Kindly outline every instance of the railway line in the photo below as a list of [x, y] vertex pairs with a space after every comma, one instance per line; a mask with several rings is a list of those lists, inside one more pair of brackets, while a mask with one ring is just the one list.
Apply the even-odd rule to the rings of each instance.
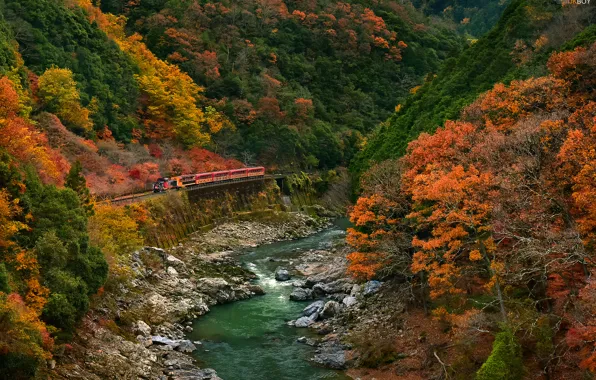
[[[271, 174], [258, 177], [249, 177], [233, 179], [223, 181], [190, 185], [181, 188], [168, 190], [169, 191], [193, 191], [201, 189], [224, 187], [228, 186], [231, 184], [256, 182], [259, 181], [283, 179], [287, 176], [284, 174]], [[166, 195], [168, 192], [160, 192], [156, 193], [151, 190], [147, 191], [139, 192], [127, 195], [123, 195], [117, 197], [100, 199], [98, 203], [127, 204], [141, 201]]]

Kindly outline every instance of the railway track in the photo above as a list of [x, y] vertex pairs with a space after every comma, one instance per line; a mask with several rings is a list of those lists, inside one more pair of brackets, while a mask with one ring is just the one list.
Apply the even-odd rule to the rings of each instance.
[[169, 190], [164, 192], [156, 193], [152, 191], [148, 191], [135, 193], [112, 198], [101, 199], [98, 203], [124, 204], [136, 202], [165, 195], [170, 191], [190, 191], [207, 188], [222, 187], [234, 183], [246, 183], [271, 179], [280, 179], [287, 176], [283, 174], [274, 174], [272, 175], [266, 175], [262, 177], [253, 177], [222, 181], [214, 183], [199, 184], [188, 186], [175, 190]]

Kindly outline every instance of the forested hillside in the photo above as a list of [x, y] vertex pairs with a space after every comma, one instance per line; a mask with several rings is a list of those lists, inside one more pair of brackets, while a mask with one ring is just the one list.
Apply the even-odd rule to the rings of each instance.
[[510, 2], [510, 0], [487, 0], [483, 1], [465, 0], [414, 0], [412, 3], [425, 14], [452, 21], [457, 25], [457, 29], [462, 32], [471, 37], [479, 37], [490, 30], [497, 22], [500, 18], [505, 8]]
[[347, 163], [358, 149], [365, 135], [389, 116], [400, 98], [404, 98], [410, 89], [418, 85], [426, 74], [437, 70], [442, 61], [457, 54], [463, 46], [463, 39], [444, 25], [434, 24], [406, 3], [387, 1], [370, 3], [365, 1], [325, 2], [281, 1], [277, 0], [227, 1], [204, 3], [171, 0], [133, 2], [113, 0], [102, 2], [102, 10], [127, 16], [127, 31], [141, 33], [149, 48], [161, 58], [180, 66], [198, 83], [206, 87], [205, 95], [234, 122], [238, 129], [238, 134], [225, 133], [214, 137], [215, 151], [238, 156], [245, 151], [261, 162], [284, 166], [299, 165], [306, 168], [331, 167]]
[[351, 165], [355, 173], [360, 173], [372, 163], [386, 159], [398, 157], [404, 154], [407, 144], [423, 132], [431, 132], [448, 120], [456, 119], [464, 107], [470, 104], [483, 92], [488, 90], [497, 82], [508, 82], [514, 79], [522, 79], [546, 74], [545, 63], [551, 52], [557, 49], [571, 49], [578, 45], [587, 46], [593, 40], [594, 28], [583, 29], [594, 21], [594, 12], [592, 8], [588, 9], [569, 7], [564, 8], [550, 1], [537, 1], [515, 0], [509, 5], [496, 27], [465, 50], [459, 57], [448, 60], [437, 74], [428, 78], [422, 86], [411, 96], [397, 106], [397, 110], [386, 122], [381, 124], [370, 137], [366, 146]]
[[[360, 186], [356, 204], [347, 212], [353, 224], [342, 244], [329, 243], [329, 252], [309, 250], [302, 267], [350, 265], [328, 283], [296, 286], [305, 299], [329, 297], [311, 322], [332, 321], [341, 327], [318, 330], [355, 339], [339, 344], [360, 356], [352, 363], [381, 368], [365, 376], [398, 374], [404, 378], [549, 379], [592, 379], [596, 371], [596, 269], [596, 7], [545, 0], [306, 1], [302, 0], [0, 0], [0, 378], [40, 378], [68, 355], [74, 374], [79, 364], [102, 350], [73, 350], [71, 342], [91, 309], [102, 308], [90, 323], [118, 336], [123, 347], [144, 349], [153, 344], [150, 326], [137, 341], [138, 315], [119, 315], [128, 305], [113, 295], [138, 292], [135, 279], [166, 281], [176, 294], [179, 284], [221, 285], [236, 293], [232, 283], [249, 273], [227, 261], [229, 252], [215, 252], [218, 257], [205, 268], [194, 268], [194, 247], [186, 263], [166, 255], [133, 258], [133, 252], [147, 243], [172, 247], [207, 224], [255, 205], [259, 216], [284, 225], [282, 237], [295, 237], [303, 222], [312, 233], [327, 221], [307, 218], [294, 226], [285, 213], [276, 182], [243, 200], [226, 193], [225, 201], [210, 199], [198, 206], [179, 194], [150, 194], [156, 202], [118, 206], [97, 200], [144, 190], [160, 177], [261, 165], [270, 173], [278, 171], [306, 172], [338, 181], [312, 185], [308, 173], [288, 178], [287, 187], [324, 194], [342, 207], [350, 191], [345, 167], [349, 165]], [[381, 299], [375, 323], [359, 317], [375, 305]], [[243, 276], [199, 278], [226, 268]], [[316, 215], [332, 215], [320, 205], [299, 205]], [[170, 361], [166, 349], [152, 347], [162, 356], [143, 362]], [[355, 283], [378, 279], [366, 292]], [[337, 359], [337, 347], [321, 346]], [[385, 322], [401, 328], [381, 331]], [[318, 262], [327, 252], [332, 264]], [[123, 356], [116, 350], [101, 357]], [[212, 249], [229, 249], [227, 241]], [[197, 316], [188, 311], [183, 323]], [[356, 336], [358, 323], [366, 334]], [[207, 302], [196, 312], [208, 312]], [[191, 326], [179, 326], [181, 335]]]
[[163, 209], [150, 210], [141, 207], [119, 208], [96, 204], [96, 195], [112, 196], [143, 189], [158, 177], [240, 167], [246, 164], [265, 164], [271, 169], [331, 168], [348, 162], [362, 143], [365, 134], [392, 112], [397, 98], [403, 97], [429, 72], [437, 69], [442, 61], [461, 52], [465, 40], [446, 26], [435, 25], [411, 6], [394, 3], [368, 4], [356, 2], [320, 5], [261, 1], [205, 3], [183, 1], [161, 2], [103, 2], [84, 0], [1, 0], [0, 5], [0, 276], [0, 374], [21, 378], [33, 377], [53, 355], [61, 355], [92, 302], [104, 292], [104, 283], [113, 292], [126, 277], [131, 251], [143, 243], [142, 233], [160, 225], [150, 214], [165, 216]]
[[[395, 342], [375, 343], [365, 340], [360, 348], [373, 358], [367, 361], [381, 367], [386, 357], [428, 344], [446, 377], [486, 379], [563, 378], [592, 378], [596, 372], [594, 302], [594, 215], [595, 166], [595, 101], [596, 7], [557, 4], [549, 1], [513, 0], [494, 29], [466, 48], [459, 57], [447, 60], [437, 75], [428, 77], [424, 84], [396, 108], [396, 112], [371, 135], [365, 147], [352, 164], [353, 172], [361, 175], [361, 194], [349, 215], [355, 227], [348, 232], [350, 271], [356, 278], [385, 280], [397, 287], [397, 300], [413, 306], [407, 313], [421, 315]], [[434, 376], [425, 364], [396, 362], [385, 370]], [[481, 352], [492, 341], [492, 352]]]
[[[410, 143], [403, 158], [384, 162], [371, 168], [363, 177], [363, 193], [350, 215], [356, 227], [350, 230], [347, 239], [354, 251], [348, 257], [352, 274], [362, 278], [376, 278], [403, 284], [404, 297], [429, 313], [427, 320], [412, 327], [411, 335], [423, 334], [435, 320], [439, 322], [450, 345], [434, 352], [449, 362], [449, 371], [457, 376], [480, 379], [520, 379], [540, 373], [539, 378], [591, 378], [596, 371], [595, 338], [594, 258], [596, 173], [596, 123], [595, 83], [596, 47], [596, 42], [589, 47], [551, 54], [545, 76], [496, 85], [463, 110], [460, 119], [447, 122], [432, 134], [424, 133]], [[485, 338], [496, 335], [492, 352], [488, 358], [479, 360], [476, 351], [466, 348], [487, 345]], [[401, 351], [406, 343], [398, 338], [396, 345]]]

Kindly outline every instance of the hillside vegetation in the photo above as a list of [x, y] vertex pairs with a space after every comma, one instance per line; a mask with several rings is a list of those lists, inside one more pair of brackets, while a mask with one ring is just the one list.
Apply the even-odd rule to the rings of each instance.
[[127, 30], [142, 34], [148, 47], [162, 59], [175, 63], [205, 88], [205, 95], [237, 126], [238, 134], [225, 133], [214, 137], [214, 148], [218, 153], [250, 156], [260, 162], [290, 167], [298, 165], [304, 168], [329, 168], [348, 163], [362, 143], [363, 137], [392, 113], [398, 99], [405, 97], [410, 89], [419, 84], [427, 73], [437, 70], [442, 61], [460, 52], [464, 40], [444, 24], [433, 24], [408, 3], [390, 1], [370, 2], [366, 1], [316, 2], [265, 0], [199, 2], [171, 0], [133, 2], [113, 0], [102, 2], [102, 10], [123, 15], [127, 18]]
[[[592, 378], [596, 372], [595, 268], [596, 184], [596, 46], [593, 27], [588, 27], [553, 53], [541, 53], [537, 43], [523, 64], [509, 64], [508, 60], [492, 68], [500, 70], [501, 80], [523, 77], [529, 78], [496, 84], [476, 98], [472, 94], [488, 84], [473, 81], [484, 76], [470, 70], [469, 81], [460, 88], [460, 95], [434, 104], [438, 114], [431, 113], [430, 104], [424, 104], [442, 91], [457, 89], [456, 74], [485, 60], [483, 55], [470, 56], [470, 51], [489, 53], [488, 44], [497, 52], [500, 40], [481, 40], [445, 69], [448, 80], [439, 77], [422, 87], [389, 122], [375, 138], [386, 149], [374, 158], [395, 157], [375, 164], [362, 175], [362, 193], [349, 215], [355, 227], [348, 230], [350, 271], [355, 278], [387, 280], [402, 291], [401, 301], [412, 306], [407, 313], [425, 312], [407, 333], [423, 342], [432, 323], [440, 323], [442, 340], [450, 344], [432, 348], [442, 367], [442, 372], [395, 362], [390, 370], [436, 376], [483, 379], [564, 378]], [[495, 37], [510, 21], [532, 10], [526, 2], [514, 2], [488, 37]], [[543, 19], [577, 17], [572, 10], [541, 9]], [[408, 351], [408, 340], [401, 334], [386, 356]], [[479, 351], [494, 338], [491, 354], [479, 360]], [[538, 41], [548, 41], [547, 32], [541, 32]], [[519, 20], [505, 29], [523, 27]], [[368, 146], [368, 153], [379, 152]], [[584, 9], [582, 17], [590, 16]], [[442, 118], [454, 118], [443, 123]]]
[[[495, 28], [479, 39], [456, 58], [448, 59], [436, 76], [431, 76], [409, 97], [398, 106], [396, 112], [385, 122], [380, 125], [370, 137], [365, 147], [352, 164], [353, 171], [358, 174], [375, 162], [402, 156], [405, 152], [408, 143], [414, 139], [422, 132], [432, 132], [446, 121], [458, 118], [463, 108], [471, 103], [482, 93], [488, 90], [497, 82], [507, 83], [514, 79], [522, 79], [546, 74], [545, 63], [552, 51], [559, 48], [571, 49], [579, 44], [588, 45], [592, 41], [593, 29], [582, 30], [594, 19], [594, 13], [591, 7], [588, 11], [576, 7], [564, 8], [550, 1], [536, 1], [514, 0], [507, 8]], [[563, 46], [577, 34], [581, 34], [574, 41]]]

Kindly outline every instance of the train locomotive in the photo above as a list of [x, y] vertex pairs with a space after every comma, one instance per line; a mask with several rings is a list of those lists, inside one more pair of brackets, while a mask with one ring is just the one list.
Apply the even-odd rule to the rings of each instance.
[[158, 178], [156, 182], [153, 185], [153, 192], [155, 193], [164, 192], [168, 190], [176, 190], [184, 188], [199, 186], [211, 183], [230, 182], [241, 181], [248, 178], [261, 177], [265, 175], [265, 167], [248, 167], [250, 168], [237, 169], [225, 171], [221, 171], [193, 174], [183, 175], [165, 178]]

